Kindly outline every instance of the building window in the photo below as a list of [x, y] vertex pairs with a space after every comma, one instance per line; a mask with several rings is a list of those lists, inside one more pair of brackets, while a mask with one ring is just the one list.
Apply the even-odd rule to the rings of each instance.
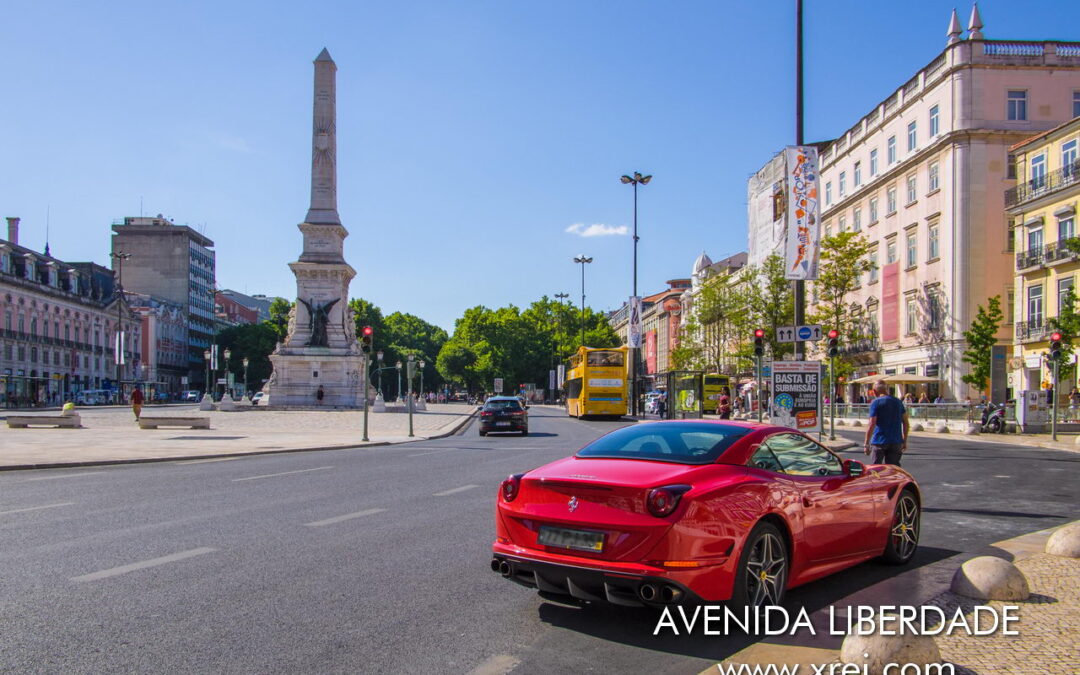
[[1005, 317], [1005, 322], [1008, 324], [1013, 324], [1015, 320], [1015, 312], [1016, 308], [1015, 301], [1015, 291], [1011, 289], [1007, 293], [1007, 313]]
[[873, 148], [870, 152], [869, 168], [870, 176], [873, 177], [877, 175], [878, 171], [878, 150]]
[[906, 332], [908, 335], [912, 335], [916, 333], [918, 329], [918, 320], [916, 300], [912, 297], [908, 297], [906, 300]]
[[1027, 120], [1027, 92], [1024, 90], [1009, 90], [1007, 94], [1007, 119], [1011, 121], [1023, 121]]
[[1006, 248], [1007, 252], [1015, 252], [1015, 234], [1016, 236], [1014, 221], [1009, 219], [1007, 227], [1007, 235]]
[[861, 185], [861, 162], [855, 162], [853, 170], [853, 186], [857, 188]]
[[906, 237], [906, 262], [907, 268], [914, 268], [917, 264], [917, 236], [915, 232], [909, 232]]
[[887, 246], [886, 256], [887, 264], [893, 263], [897, 261], [897, 252], [896, 241], [894, 237], [888, 241]]
[[928, 227], [928, 248], [929, 260], [935, 260], [940, 257], [939, 242], [939, 225], [936, 223], [931, 223]]
[[939, 133], [939, 105], [935, 105], [930, 108], [929, 115], [929, 133], [931, 138], [936, 137]]
[[1041, 227], [1028, 230], [1027, 243], [1027, 251], [1032, 254], [1040, 252], [1043, 246], [1043, 231]]
[[887, 141], [887, 165], [890, 166], [896, 162], [896, 136], [890, 136]]
[[825, 201], [826, 205], [830, 205], [832, 202], [832, 183], [827, 181], [825, 188]]
[[906, 204], [910, 205], [917, 200], [917, 186], [916, 175], [912, 174], [907, 177], [906, 184], [907, 199]]
[[1010, 153], [1007, 156], [1007, 161], [1006, 168], [1007, 172], [1006, 177], [1008, 179], [1017, 179], [1016, 162], [1016, 158], [1014, 154]]
[[1032, 158], [1031, 163], [1031, 181], [1032, 187], [1037, 189], [1045, 186], [1047, 167], [1045, 152]]
[[878, 222], [878, 197], [872, 197], [869, 201], [869, 223], [872, 224]]
[[935, 161], [929, 164], [928, 177], [928, 190], [931, 194], [939, 189], [939, 163]]
[[1059, 242], [1064, 242], [1075, 237], [1075, 218], [1074, 216], [1058, 219], [1058, 238]]
[[1077, 161], [1077, 147], [1078, 143], [1076, 138], [1063, 144], [1062, 147], [1061, 164], [1063, 173], [1067, 176], [1072, 175], [1077, 169], [1075, 165]]
[[887, 190], [887, 210], [886, 215], [891, 215], [895, 213], [897, 208], [896, 197], [896, 186], [890, 186]]
[[875, 248], [870, 257], [871, 267], [868, 273], [869, 275], [869, 283], [875, 283], [878, 279], [878, 252]]
[[846, 194], [846, 172], [840, 172], [838, 182], [839, 197], [843, 198]]
[[927, 294], [928, 314], [928, 330], [936, 332], [942, 328], [943, 320], [943, 312], [940, 294], [936, 291], [932, 291]]
[[827, 238], [831, 237], [831, 224], [826, 223], [824, 227], [824, 234], [825, 238]]
[[842, 233], [846, 231], [846, 218], [844, 215], [840, 215], [838, 219], [838, 232]]
[[1067, 297], [1069, 294], [1074, 292], [1074, 277], [1070, 276], [1065, 278], [1059, 278], [1058, 283], [1058, 316], [1060, 317], [1064, 310], [1067, 304]]
[[1075, 91], [1073, 94], [1072, 117], [1080, 117], [1080, 91]]
[[1041, 284], [1039, 285], [1034, 285], [1028, 288], [1028, 299], [1027, 320], [1030, 326], [1035, 327], [1041, 326], [1043, 322], [1043, 288]]
[[915, 150], [917, 146], [917, 123], [914, 120], [907, 125], [907, 151], [911, 152]]
[[853, 220], [852, 231], [857, 233], [861, 231], [861, 207], [855, 207], [853, 211]]

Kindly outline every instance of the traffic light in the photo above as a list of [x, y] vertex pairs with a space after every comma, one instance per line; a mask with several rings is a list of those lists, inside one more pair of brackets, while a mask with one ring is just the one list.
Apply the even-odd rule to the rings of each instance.
[[838, 356], [839, 352], [839, 333], [836, 329], [832, 329], [827, 333], [828, 341], [828, 355], [830, 358]]
[[754, 334], [754, 352], [756, 356], [760, 357], [764, 355], [764, 341], [765, 331], [762, 329], [755, 329]]
[[1062, 356], [1062, 333], [1058, 332], [1053, 332], [1050, 336], [1050, 359], [1053, 361], [1060, 361]]
[[363, 326], [361, 332], [361, 338], [360, 342], [362, 351], [366, 354], [370, 354], [373, 347], [373, 328], [370, 326]]

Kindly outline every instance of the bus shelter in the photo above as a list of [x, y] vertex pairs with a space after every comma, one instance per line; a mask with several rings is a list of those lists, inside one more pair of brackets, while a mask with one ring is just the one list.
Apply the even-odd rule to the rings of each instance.
[[668, 402], [665, 418], [670, 419], [701, 419], [703, 415], [703, 371], [668, 371], [667, 376], [667, 390]]

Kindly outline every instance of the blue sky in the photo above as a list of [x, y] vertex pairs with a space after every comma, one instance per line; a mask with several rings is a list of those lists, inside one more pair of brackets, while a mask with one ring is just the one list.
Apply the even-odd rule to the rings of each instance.
[[[685, 276], [702, 249], [715, 259], [746, 248], [746, 178], [793, 140], [794, 2], [483, 1], [270, 3], [266, 2], [53, 2], [7, 3], [0, 32], [0, 215], [22, 217], [21, 244], [43, 249], [48, 212], [52, 253], [61, 259], [107, 261], [111, 222], [130, 215], [160, 213], [203, 231], [216, 242], [219, 286], [293, 298], [296, 284], [286, 265], [300, 254], [300, 223], [308, 206], [313, 59], [325, 45], [338, 64], [339, 211], [349, 232], [345, 254], [358, 273], [350, 290], [389, 311], [408, 311], [449, 329], [467, 306], [525, 304], [544, 294], [581, 293], [575, 254], [594, 256], [585, 281], [590, 306], [614, 309], [631, 293], [631, 243], [629, 235], [581, 236], [593, 224], [617, 231], [632, 223], [632, 193], [618, 176], [638, 169], [655, 177], [639, 194], [639, 290], [643, 295], [663, 289], [665, 280]], [[951, 2], [861, 2], [806, 0], [806, 140], [827, 139], [843, 131], [943, 50]], [[1080, 39], [1060, 27], [1080, 25], [1080, 2], [980, 2], [988, 39]], [[965, 26], [971, 5], [957, 7]]]

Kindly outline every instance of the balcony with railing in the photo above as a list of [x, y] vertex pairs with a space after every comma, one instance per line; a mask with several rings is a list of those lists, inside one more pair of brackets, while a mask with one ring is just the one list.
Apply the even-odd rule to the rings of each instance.
[[1019, 271], [1076, 259], [1080, 250], [1080, 237], [1072, 237], [1020, 252], [1016, 254], [1016, 269]]
[[1045, 175], [1022, 183], [1006, 191], [1004, 196], [1006, 208], [1010, 208], [1050, 195], [1075, 184], [1080, 183], [1080, 160], [1075, 161]]
[[1014, 325], [1014, 331], [1015, 339], [1021, 342], [1045, 340], [1053, 330], [1046, 319], [1042, 317], [1036, 317], [1027, 321], [1017, 322]]
[[856, 340], [849, 343], [840, 345], [839, 351], [842, 356], [851, 356], [879, 351], [880, 347], [877, 336], [872, 336]]

